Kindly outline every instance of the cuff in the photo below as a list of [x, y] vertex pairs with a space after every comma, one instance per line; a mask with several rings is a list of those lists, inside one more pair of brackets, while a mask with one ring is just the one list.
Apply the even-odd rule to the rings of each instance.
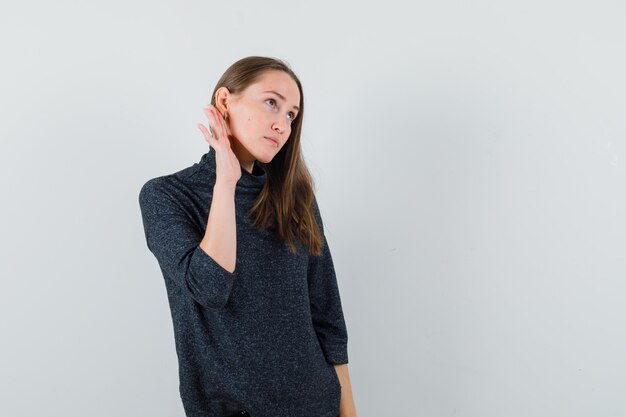
[[194, 250], [190, 262], [189, 266], [187, 283], [192, 294], [197, 301], [206, 307], [221, 308], [225, 306], [228, 300], [234, 282], [235, 274], [228, 271], [219, 264], [198, 245]]
[[321, 346], [324, 353], [327, 362], [331, 364], [348, 364], [348, 358], [347, 345], [343, 344], [326, 344]]

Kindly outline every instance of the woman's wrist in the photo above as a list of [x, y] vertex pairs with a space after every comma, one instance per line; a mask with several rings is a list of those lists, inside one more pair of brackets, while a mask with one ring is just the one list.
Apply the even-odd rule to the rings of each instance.
[[236, 187], [236, 182], [233, 182], [221, 181], [218, 179], [215, 183], [213, 189], [214, 193], [218, 192], [219, 193], [234, 194]]

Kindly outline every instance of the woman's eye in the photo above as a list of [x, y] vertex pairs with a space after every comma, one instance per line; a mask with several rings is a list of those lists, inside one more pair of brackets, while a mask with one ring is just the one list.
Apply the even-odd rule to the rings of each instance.
[[[266, 99], [265, 102], [269, 104], [272, 108], [276, 107], [276, 101], [273, 99]], [[292, 123], [297, 116], [292, 112], [288, 112], [288, 118], [290, 121]]]

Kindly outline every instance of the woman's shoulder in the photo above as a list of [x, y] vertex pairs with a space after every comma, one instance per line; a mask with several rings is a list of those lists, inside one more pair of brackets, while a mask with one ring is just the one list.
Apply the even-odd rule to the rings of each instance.
[[164, 175], [158, 177], [152, 178], [148, 180], [141, 186], [138, 197], [141, 208], [144, 209], [155, 208], [162, 205], [168, 200], [171, 193], [167, 191], [171, 188], [171, 179], [170, 175]]
[[211, 173], [204, 169], [206, 164], [204, 155], [200, 161], [192, 164], [192, 165], [171, 173], [159, 176], [149, 179], [141, 186], [139, 194], [140, 200], [145, 199], [163, 198], [173, 194], [182, 189], [192, 189], [198, 187], [206, 187], [210, 182], [212, 178]]

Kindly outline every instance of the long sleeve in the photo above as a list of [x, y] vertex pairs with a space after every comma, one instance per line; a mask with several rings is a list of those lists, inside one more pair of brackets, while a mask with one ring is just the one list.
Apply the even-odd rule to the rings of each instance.
[[318, 257], [311, 255], [308, 267], [308, 278], [310, 305], [314, 328], [327, 361], [331, 364], [348, 364], [348, 354], [347, 349], [348, 335], [343, 313], [339, 291], [331, 253], [324, 232], [322, 220], [316, 200], [314, 200], [313, 208], [323, 236], [323, 245], [322, 254]]
[[156, 258], [165, 276], [175, 281], [183, 291], [200, 304], [207, 307], [218, 308], [224, 307], [228, 300], [233, 284], [236, 271], [232, 273], [223, 268], [199, 246], [204, 233], [185, 211], [180, 202], [175, 201], [171, 196], [155, 178], [144, 184], [139, 194], [139, 199], [147, 245]]

